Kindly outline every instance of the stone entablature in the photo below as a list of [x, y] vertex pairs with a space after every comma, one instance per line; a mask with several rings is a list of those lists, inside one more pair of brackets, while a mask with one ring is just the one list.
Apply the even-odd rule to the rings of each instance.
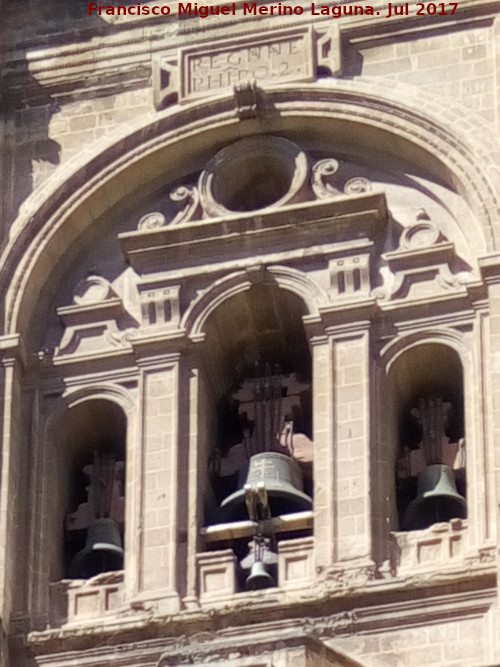
[[[362, 251], [364, 246], [355, 237], [365, 237], [364, 230], [385, 226], [385, 201], [383, 195], [368, 195], [358, 199], [347, 199], [320, 205], [299, 205], [288, 207], [281, 212], [276, 211], [254, 215], [243, 214], [228, 220], [217, 219], [203, 223], [161, 228], [147, 234], [136, 232], [121, 235], [120, 240], [129, 261], [136, 270], [142, 272], [154, 272], [167, 263], [169, 273], [173, 274], [182, 269], [184, 275], [193, 275], [200, 270], [196, 266], [190, 267], [189, 257], [192, 245], [195, 241], [203, 259], [203, 272], [209, 271], [210, 264], [217, 268], [224, 263], [229, 269], [236, 261], [243, 261], [247, 266], [255, 265], [256, 259], [270, 255], [273, 262], [288, 261], [304, 256], [304, 247], [318, 243], [324, 245], [325, 254], [339, 254], [342, 245], [347, 255], [353, 246]], [[220, 242], [224, 242], [224, 255], [220, 251]], [[253, 254], [247, 254], [250, 245]], [[314, 248], [309, 255], [317, 254]], [[353, 239], [349, 242], [348, 235]]]

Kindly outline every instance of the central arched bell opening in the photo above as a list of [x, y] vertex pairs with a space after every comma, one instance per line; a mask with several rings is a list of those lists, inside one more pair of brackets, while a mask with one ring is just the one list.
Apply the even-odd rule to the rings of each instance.
[[262, 282], [229, 299], [211, 315], [206, 326], [205, 376], [210, 404], [207, 408], [207, 428], [205, 526], [233, 525], [237, 522], [253, 522], [256, 531], [240, 538], [225, 540], [226, 545], [232, 548], [240, 563], [241, 586], [249, 588], [268, 587], [275, 578], [276, 546], [280, 539], [310, 534], [305, 530], [279, 532], [276, 528], [278, 517], [312, 510], [312, 463], [313, 455], [311, 401], [311, 358], [302, 321], [305, 309], [301, 299], [271, 283]]

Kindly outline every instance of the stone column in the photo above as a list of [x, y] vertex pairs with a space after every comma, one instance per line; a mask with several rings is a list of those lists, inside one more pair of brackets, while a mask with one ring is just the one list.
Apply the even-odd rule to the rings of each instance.
[[380, 565], [389, 559], [391, 554], [391, 531], [399, 531], [399, 522], [397, 508], [395, 471], [398, 446], [398, 436], [397, 403], [394, 389], [389, 380], [387, 373], [387, 369], [378, 356], [378, 363], [371, 366], [370, 373], [373, 400], [370, 406], [370, 415], [373, 439], [371, 443], [370, 466], [370, 479], [372, 484], [371, 499], [372, 525], [372, 552], [374, 560]]

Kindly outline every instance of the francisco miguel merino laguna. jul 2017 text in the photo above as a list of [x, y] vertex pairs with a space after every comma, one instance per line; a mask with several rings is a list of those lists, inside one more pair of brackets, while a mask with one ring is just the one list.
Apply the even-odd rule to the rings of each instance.
[[344, 16], [369, 16], [387, 18], [394, 16], [453, 16], [458, 8], [459, 2], [419, 3], [388, 3], [385, 12], [368, 5], [326, 5], [318, 3], [313, 3], [306, 5], [289, 5], [280, 2], [272, 5], [259, 5], [255, 2], [233, 3], [222, 5], [207, 5], [190, 2], [184, 3], [180, 2], [175, 5], [156, 5], [139, 3], [129, 6], [119, 6], [101, 5], [97, 3], [88, 3], [88, 15], [95, 15], [130, 16], [139, 15], [164, 16], [175, 15], [182, 17], [193, 16], [206, 17], [216, 15], [220, 16], [231, 15], [255, 16], [270, 15], [299, 15], [310, 12], [312, 16], [330, 16], [334, 18], [340, 18]]

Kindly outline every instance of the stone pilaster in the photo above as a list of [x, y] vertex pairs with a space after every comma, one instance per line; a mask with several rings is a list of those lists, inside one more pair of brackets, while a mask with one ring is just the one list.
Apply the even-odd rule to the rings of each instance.
[[369, 373], [369, 322], [358, 322], [345, 326], [335, 327], [327, 331], [332, 338], [334, 401], [335, 483], [336, 560], [345, 561], [369, 556], [371, 551], [370, 484], [370, 452]]
[[[21, 338], [16, 335], [7, 335], [0, 338], [1, 435], [2, 443], [0, 476], [1, 480], [0, 507], [0, 574], [1, 626], [0, 631], [3, 637], [15, 609], [17, 596], [17, 606], [22, 605], [26, 594], [24, 583], [20, 581], [16, 566], [19, 562], [19, 538], [24, 537], [22, 531], [26, 498], [21, 496], [21, 487], [22, 473], [26, 471], [26, 462], [23, 458], [23, 433], [21, 419], [21, 389], [20, 376], [22, 364], [21, 359]], [[0, 651], [0, 667], [4, 665], [4, 652]]]
[[311, 340], [312, 352], [313, 380], [313, 429], [314, 451], [314, 499], [315, 521], [314, 531], [315, 537], [315, 563], [317, 568], [325, 568], [335, 560], [335, 495], [334, 491], [335, 477], [334, 434], [334, 414], [333, 407], [334, 395], [332, 357], [332, 343], [329, 337], [325, 335], [315, 337]]
[[139, 598], [169, 600], [165, 612], [175, 611], [178, 605], [176, 587], [177, 572], [178, 516], [178, 431], [179, 409], [179, 372], [180, 354], [174, 353], [152, 361], [141, 361], [141, 412], [142, 416], [141, 443], [142, 460], [140, 480], [141, 490], [141, 518], [139, 560]]

